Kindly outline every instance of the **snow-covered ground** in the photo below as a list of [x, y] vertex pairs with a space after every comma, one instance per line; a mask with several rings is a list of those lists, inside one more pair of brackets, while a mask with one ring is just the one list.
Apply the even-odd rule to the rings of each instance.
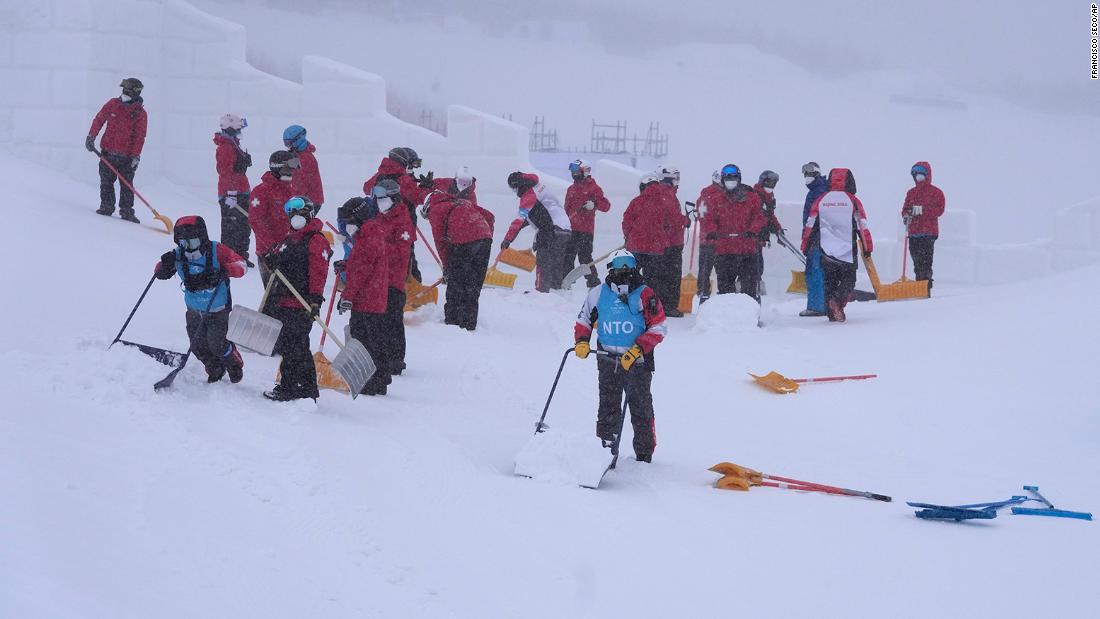
[[[917, 520], [903, 500], [955, 503], [1002, 499], [1036, 483], [1061, 507], [1100, 512], [1100, 430], [1094, 370], [1100, 335], [1086, 322], [1099, 301], [1097, 266], [1019, 285], [971, 289], [939, 287], [931, 301], [851, 305], [844, 326], [796, 317], [801, 297], [765, 297], [762, 328], [711, 312], [672, 321], [653, 382], [659, 446], [651, 466], [626, 458], [597, 491], [512, 476], [513, 459], [533, 430], [583, 294], [524, 294], [526, 275], [515, 291], [486, 291], [479, 330], [473, 334], [443, 325], [438, 306], [408, 316], [409, 368], [384, 398], [351, 399], [327, 391], [316, 405], [267, 403], [259, 394], [272, 384], [276, 361], [248, 354], [244, 383], [207, 385], [198, 363], [187, 366], [169, 393], [152, 393], [167, 368], [124, 346], [105, 350], [170, 241], [151, 225], [135, 226], [95, 215], [97, 189], [3, 154], [10, 207], [47, 214], [46, 225], [21, 225], [0, 244], [3, 325], [0, 378], [5, 400], [0, 422], [0, 617], [227, 617], [990, 616], [1088, 616], [1097, 609], [1100, 538], [1095, 523], [1005, 515], [985, 523], [949, 524]], [[893, 504], [764, 488], [744, 494], [712, 489], [708, 467], [724, 459], [772, 473], [890, 494]], [[590, 432], [595, 420], [595, 362], [569, 360], [547, 420], [556, 430]], [[156, 282], [126, 338], [184, 351], [182, 298], [175, 283]], [[876, 372], [876, 381], [806, 387], [789, 397], [764, 392], [745, 373], [770, 371], [799, 376]], [[149, 184], [146, 195], [167, 213], [185, 214], [195, 202], [165, 185]], [[255, 274], [233, 284], [236, 302], [255, 306], [261, 291]]]

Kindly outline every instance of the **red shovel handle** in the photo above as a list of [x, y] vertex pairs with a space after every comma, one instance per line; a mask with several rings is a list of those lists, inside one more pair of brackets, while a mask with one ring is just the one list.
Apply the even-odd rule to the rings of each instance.
[[[329, 325], [333, 309], [336, 303], [336, 296], [340, 279], [340, 275], [336, 274], [334, 280], [332, 291], [329, 304], [324, 323], [327, 327]], [[320, 341], [319, 350], [323, 351], [323, 348], [327, 334], [327, 329], [322, 331], [322, 335]]]
[[440, 268], [442, 269], [442, 265], [441, 261], [439, 257], [434, 250], [431, 245], [426, 239], [424, 234], [417, 225], [417, 229], [418, 233], [417, 238], [421, 240]]
[[864, 375], [839, 376], [829, 377], [803, 378], [791, 379], [797, 383], [838, 382], [836, 381], [853, 380], [861, 380], [877, 378], [877, 374], [868, 374]]

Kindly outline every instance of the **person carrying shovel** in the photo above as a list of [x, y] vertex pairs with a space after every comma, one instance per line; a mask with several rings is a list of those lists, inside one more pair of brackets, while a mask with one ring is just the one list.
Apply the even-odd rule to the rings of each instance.
[[636, 258], [629, 251], [621, 250], [612, 256], [603, 285], [590, 290], [575, 324], [575, 355], [584, 360], [590, 353], [593, 328], [598, 324], [597, 353], [599, 400], [597, 419], [597, 434], [606, 448], [616, 446], [624, 421], [623, 417], [622, 398], [625, 393], [633, 427], [633, 447], [638, 461], [651, 462], [656, 443], [654, 414], [651, 389], [652, 375], [655, 368], [653, 351], [667, 333], [665, 311], [656, 293], [643, 282]]
[[[134, 195], [132, 184], [140, 159], [146, 137], [148, 119], [141, 94], [144, 86], [139, 79], [130, 77], [121, 81], [122, 95], [107, 101], [94, 118], [89, 129], [85, 143], [87, 150], [100, 156], [99, 170], [100, 182], [100, 205], [96, 213], [110, 217], [115, 211], [115, 181], [120, 183], [118, 206], [121, 218], [132, 223], [140, 223], [134, 212]], [[106, 126], [100, 145], [100, 151], [96, 150], [95, 139]]]

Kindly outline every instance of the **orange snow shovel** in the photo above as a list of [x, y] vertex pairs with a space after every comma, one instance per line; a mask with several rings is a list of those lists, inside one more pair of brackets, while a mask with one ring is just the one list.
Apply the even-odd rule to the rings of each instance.
[[513, 288], [518, 275], [506, 273], [496, 268], [502, 259], [499, 253], [497, 258], [489, 268], [486, 273], [484, 281], [484, 285], [494, 287], [509, 288]]
[[116, 175], [120, 183], [123, 183], [134, 195], [138, 197], [143, 204], [153, 213], [154, 218], [164, 225], [167, 234], [172, 234], [173, 228], [173, 223], [171, 219], [161, 214], [155, 209], [151, 205], [133, 186], [103, 155], [99, 150], [93, 150], [100, 160], [105, 165]]
[[724, 476], [715, 483], [716, 488], [744, 491], [748, 491], [751, 486], [760, 486], [781, 488], [802, 491], [813, 491], [846, 496], [856, 496], [886, 502], [893, 501], [890, 496], [869, 492], [803, 481], [795, 479], [767, 474], [728, 462], [722, 462], [707, 469]]
[[772, 370], [767, 375], [761, 376], [750, 373], [749, 374], [757, 383], [777, 393], [785, 394], [797, 392], [801, 384], [810, 383], [836, 382], [848, 380], [861, 380], [877, 378], [877, 374], [807, 378], [790, 379]]
[[[682, 278], [680, 290], [680, 296], [678, 304], [678, 310], [686, 314], [691, 312], [693, 308], [694, 297], [698, 292], [698, 283], [697, 276], [693, 273], [696, 247], [698, 225], [698, 218], [697, 216], [692, 227], [691, 240], [691, 244], [688, 274]], [[693, 206], [693, 203], [687, 203]]]
[[536, 257], [534, 253], [531, 249], [519, 250], [515, 250], [509, 247], [501, 251], [498, 257], [499, 261], [514, 267], [530, 272], [534, 270], [536, 266]]
[[[331, 362], [324, 354], [323, 350], [328, 330], [323, 329], [318, 349], [313, 355], [317, 376], [317, 383], [319, 388], [331, 389], [345, 393], [350, 392], [347, 384], [334, 369]], [[335, 299], [340, 278], [338, 274], [334, 282], [330, 300], [324, 323], [327, 327], [330, 323], [333, 308], [336, 303]]]
[[406, 303], [403, 309], [406, 312], [412, 311], [428, 303], [438, 303], [439, 292], [437, 287], [445, 281], [441, 277], [428, 286], [424, 286], [410, 276], [406, 284], [407, 295]]
[[889, 284], [884, 284], [880, 281], [877, 270], [871, 257], [862, 251], [862, 240], [860, 240], [860, 247], [865, 267], [879, 302], [930, 297], [928, 281], [924, 280], [919, 281], [909, 280], [906, 276], [906, 270], [908, 247], [908, 228], [903, 246], [903, 270], [901, 278], [896, 282]]

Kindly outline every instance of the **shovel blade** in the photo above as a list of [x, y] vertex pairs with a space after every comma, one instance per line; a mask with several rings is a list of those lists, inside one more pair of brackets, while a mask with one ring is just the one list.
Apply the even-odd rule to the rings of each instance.
[[319, 388], [333, 390], [348, 393], [349, 389], [346, 383], [336, 371], [332, 368], [332, 362], [327, 359], [323, 352], [317, 351], [313, 356], [315, 366], [317, 375], [317, 383]]
[[489, 268], [486, 273], [484, 285], [503, 288], [513, 288], [518, 275], [506, 273], [495, 268]]
[[599, 440], [591, 435], [558, 431], [543, 431], [535, 434], [516, 457], [514, 473], [519, 476], [572, 485], [593, 489], [598, 488], [604, 476], [613, 465], [615, 457], [609, 449], [603, 448]]
[[174, 223], [166, 216], [165, 216], [158, 213], [154, 215], [154, 218], [164, 225], [167, 234], [172, 235]]
[[770, 371], [767, 375], [760, 376], [750, 373], [749, 374], [757, 383], [777, 393], [783, 394], [796, 392], [799, 387], [798, 383], [774, 371]]
[[276, 319], [240, 305], [234, 305], [228, 321], [227, 339], [238, 345], [266, 356], [272, 355], [273, 350], [282, 328], [282, 323]]
[[903, 278], [896, 282], [888, 284], [881, 284], [876, 292], [878, 302], [911, 299], [929, 298], [930, 296], [928, 285], [928, 281], [924, 280], [916, 281]]
[[802, 271], [791, 270], [791, 281], [786, 291], [789, 293], [797, 293], [804, 294], [807, 292], [807, 288], [805, 278], [805, 273]]
[[536, 266], [536, 257], [533, 251], [529, 249], [521, 250], [517, 250], [510, 248], [506, 248], [500, 252], [499, 257], [500, 262], [530, 272], [534, 270]]
[[361, 342], [354, 338], [348, 338], [344, 347], [331, 363], [332, 368], [343, 380], [350, 390], [353, 399], [357, 397], [370, 378], [375, 374], [377, 368], [369, 352]]
[[588, 264], [583, 264], [572, 270], [563, 278], [561, 286], [564, 289], [569, 290], [573, 284], [575, 284], [581, 277], [590, 272], [591, 268]]

